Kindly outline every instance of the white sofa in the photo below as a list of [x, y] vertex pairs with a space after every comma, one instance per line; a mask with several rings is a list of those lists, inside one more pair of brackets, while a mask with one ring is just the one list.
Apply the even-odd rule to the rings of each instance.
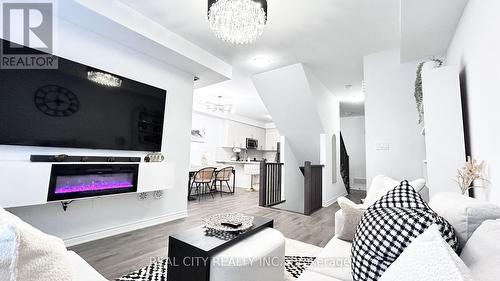
[[[363, 203], [356, 205], [360, 208], [366, 209], [384, 195], [396, 186], [402, 182], [391, 178], [384, 175], [379, 175], [374, 178], [370, 186], [367, 190], [366, 198], [362, 199]], [[422, 197], [426, 202], [429, 202], [429, 190], [426, 186], [426, 181], [423, 179], [417, 179], [409, 183]], [[335, 213], [335, 233], [340, 233], [345, 220], [344, 215], [342, 210]]]
[[[453, 226], [460, 240], [464, 243], [472, 234], [475, 229], [484, 221], [500, 218], [500, 206], [485, 203], [478, 200], [466, 197], [456, 193], [446, 193], [442, 194], [438, 194], [430, 200], [430, 206], [439, 214], [447, 219]], [[301, 275], [298, 281], [352, 281], [351, 270], [351, 243], [339, 239], [335, 236], [329, 242], [321, 252], [314, 263]], [[344, 218], [341, 210], [335, 214], [336, 221], [335, 225], [337, 234], [338, 225], [343, 223]], [[420, 192], [429, 194], [425, 187]], [[500, 253], [498, 253], [498, 257], [492, 260], [500, 260]], [[482, 269], [482, 274], [488, 275]], [[494, 272], [495, 278], [499, 277]], [[483, 280], [477, 277], [476, 280]], [[473, 272], [475, 268], [470, 268]], [[490, 280], [498, 280], [496, 279], [487, 279]], [[489, 267], [494, 268], [495, 266]]]
[[74, 281], [108, 281], [100, 274], [82, 258], [79, 255], [72, 251], [67, 251], [67, 256], [73, 269], [74, 275]]
[[[108, 281], [81, 257], [73, 251], [68, 251], [61, 239], [43, 233], [12, 214], [0, 208], [0, 281]], [[268, 228], [253, 235], [216, 255], [211, 264], [211, 280], [221, 281], [238, 279], [242, 281], [273, 280], [283, 280], [285, 247], [285, 238], [280, 232], [272, 228]], [[23, 271], [22, 277], [17, 273]]]
[[76, 253], [72, 251], [67, 250], [62, 240], [56, 237], [45, 234], [20, 219], [14, 215], [0, 208], [0, 280], [15, 281], [51, 281], [55, 280], [62, 281], [108, 281], [101, 275]]
[[272, 228], [268, 228], [254, 234], [240, 242], [216, 254], [211, 260], [210, 273], [210, 280], [215, 281], [232, 281], [236, 280], [243, 281], [259, 281], [264, 280], [283, 281], [285, 249], [285, 237], [277, 230]]

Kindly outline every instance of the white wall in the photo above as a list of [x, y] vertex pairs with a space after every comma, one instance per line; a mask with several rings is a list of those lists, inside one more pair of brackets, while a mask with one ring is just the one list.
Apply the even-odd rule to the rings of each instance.
[[302, 64], [295, 64], [256, 75], [252, 77], [255, 86], [261, 98], [273, 119], [277, 128], [283, 136], [286, 136], [288, 144], [293, 150], [298, 161], [303, 165], [304, 161], [310, 161], [313, 163], [318, 163], [320, 159], [319, 134], [323, 133], [321, 121], [314, 99], [312, 97], [308, 82], [305, 75], [305, 71]]
[[281, 139], [281, 161], [284, 163], [282, 173], [282, 199], [287, 200], [283, 203], [275, 206], [277, 208], [299, 213], [304, 213], [304, 177], [299, 168], [301, 165], [294, 152], [294, 149], [290, 145], [286, 137], [282, 136]]
[[[304, 69], [310, 90], [320, 118], [323, 129], [323, 133], [319, 136], [320, 142], [320, 163], [324, 165], [323, 172], [323, 182], [322, 191], [323, 207], [329, 206], [335, 202], [337, 198], [347, 194], [340, 172], [340, 102], [332, 92], [313, 74], [311, 70], [306, 67]], [[332, 139], [334, 135], [336, 139], [335, 154], [332, 148], [333, 144]]]
[[205, 142], [203, 143], [191, 142], [191, 159], [190, 163], [193, 165], [201, 165], [202, 154], [207, 153], [209, 163], [213, 163], [218, 160], [229, 160], [230, 155], [228, 159], [223, 159], [217, 156], [221, 154], [220, 148], [224, 142], [225, 134], [225, 120], [221, 118], [215, 117], [200, 113], [193, 112], [192, 127], [193, 130], [205, 130]]
[[[24, 220], [45, 232], [61, 237], [71, 244], [78, 243], [133, 229], [186, 216], [187, 200], [187, 179], [189, 163], [191, 118], [193, 93], [193, 77], [145, 55], [99, 36], [94, 33], [60, 19], [58, 31], [59, 55], [75, 61], [99, 68], [167, 90], [167, 103], [163, 146], [162, 151], [167, 160], [176, 163], [176, 185], [174, 189], [167, 191], [161, 200], [149, 199], [145, 201], [138, 201], [135, 194], [96, 199], [76, 201], [70, 205], [67, 212], [63, 212], [59, 203], [38, 206], [17, 208], [10, 210]], [[58, 149], [0, 146], [0, 160], [11, 160], [28, 161], [30, 154], [46, 154], [103, 155], [132, 155], [142, 156], [146, 154], [96, 150]]]
[[[253, 76], [254, 84], [273, 119], [279, 132], [286, 138], [282, 153], [285, 165], [285, 173], [297, 175], [297, 179], [291, 176], [284, 177], [283, 183], [286, 203], [280, 206], [286, 209], [295, 211], [303, 209], [303, 175], [296, 173], [299, 166], [303, 166], [304, 161], [310, 161], [314, 164], [319, 163], [325, 165], [323, 176], [323, 205], [327, 206], [331, 204], [340, 196], [346, 193], [340, 174], [339, 164], [340, 160], [340, 142], [337, 140], [337, 150], [336, 159], [332, 158], [331, 139], [334, 134], [338, 139], [340, 128], [340, 107], [337, 99], [308, 68], [299, 63]], [[336, 163], [335, 175], [333, 174], [334, 164]], [[293, 202], [288, 202], [290, 198], [294, 198]], [[333, 178], [338, 179], [333, 183]], [[295, 198], [302, 198], [296, 201]]]
[[500, 104], [500, 35], [500, 0], [469, 0], [469, 1], [447, 53], [447, 64], [458, 66], [462, 71], [466, 87], [469, 120], [470, 146], [472, 157], [481, 160], [485, 160], [487, 165], [487, 176], [490, 183], [488, 190], [476, 189], [480, 196], [485, 197], [494, 202], [500, 203], [500, 119], [500, 112], [497, 108]]
[[367, 185], [355, 185], [353, 182], [355, 178], [366, 180], [366, 155], [365, 132], [365, 116], [353, 116], [351, 117], [344, 117], [340, 119], [341, 127], [341, 131], [349, 158], [349, 169], [351, 184], [352, 188], [365, 189]]
[[[369, 186], [374, 176], [382, 174], [398, 179], [408, 179], [421, 178], [423, 174], [422, 162], [425, 157], [424, 137], [420, 134], [421, 129], [418, 125], [418, 118], [413, 94], [416, 75], [417, 62], [400, 63], [400, 50], [391, 50], [369, 55], [364, 57], [364, 77], [366, 84], [365, 118], [366, 140], [366, 163], [367, 185]], [[389, 150], [377, 150], [377, 144], [389, 145]]]

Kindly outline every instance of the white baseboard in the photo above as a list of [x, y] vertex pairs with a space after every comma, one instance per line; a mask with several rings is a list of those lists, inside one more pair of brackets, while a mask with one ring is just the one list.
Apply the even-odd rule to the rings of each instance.
[[81, 235], [65, 238], [63, 240], [66, 246], [69, 247], [93, 241], [109, 237], [144, 228], [168, 222], [179, 219], [184, 218], [188, 216], [187, 210], [179, 212], [173, 213], [136, 222], [113, 227], [92, 232], [86, 233]]
[[330, 206], [336, 202], [339, 197], [345, 196], [349, 193], [345, 192], [329, 200], [323, 201], [321, 206], [325, 208]]

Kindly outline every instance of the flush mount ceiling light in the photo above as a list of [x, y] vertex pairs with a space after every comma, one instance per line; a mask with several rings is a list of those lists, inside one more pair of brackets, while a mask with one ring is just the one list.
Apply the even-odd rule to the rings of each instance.
[[232, 112], [234, 106], [233, 104], [229, 104], [223, 103], [222, 96], [218, 96], [217, 98], [218, 98], [217, 102], [207, 102], [205, 103], [206, 109], [215, 113], [220, 113], [227, 114], [231, 112]]
[[88, 76], [88, 80], [89, 80], [101, 85], [111, 87], [120, 87], [122, 83], [121, 79], [111, 74], [99, 71], [94, 70], [90, 70], [87, 72]]
[[253, 42], [263, 33], [264, 27], [267, 21], [267, 0], [208, 0], [208, 18], [210, 27], [216, 36], [222, 40], [234, 44], [248, 44]]

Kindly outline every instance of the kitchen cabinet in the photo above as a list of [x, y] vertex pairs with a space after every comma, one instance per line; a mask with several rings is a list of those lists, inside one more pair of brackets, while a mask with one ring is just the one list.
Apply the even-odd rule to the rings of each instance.
[[264, 150], [277, 150], [277, 143], [280, 142], [280, 135], [277, 129], [266, 129], [265, 144]]
[[249, 138], [257, 139], [259, 143], [259, 149], [264, 149], [266, 138], [266, 134], [265, 129], [241, 123], [229, 120], [226, 120], [225, 133], [225, 142], [222, 146], [231, 147], [237, 147], [246, 148], [246, 139]]

